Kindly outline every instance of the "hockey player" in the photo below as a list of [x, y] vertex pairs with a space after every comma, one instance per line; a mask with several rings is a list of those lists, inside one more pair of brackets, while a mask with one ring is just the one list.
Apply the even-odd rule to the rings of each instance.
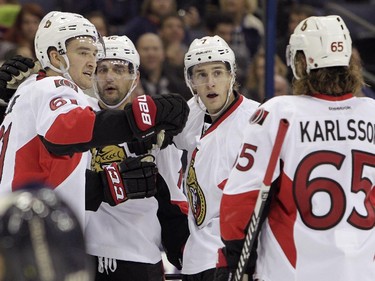
[[[177, 95], [165, 96], [153, 99], [144, 96], [123, 110], [103, 110], [99, 112], [93, 111], [81, 89], [92, 88], [92, 77], [96, 68], [96, 61], [98, 52], [98, 36], [95, 28], [88, 20], [77, 14], [57, 12], [49, 12], [41, 22], [35, 38], [35, 47], [38, 59], [45, 71], [31, 76], [20, 85], [8, 105], [5, 118], [1, 127], [1, 174], [0, 192], [13, 191], [26, 182], [33, 180], [44, 182], [55, 188], [61, 197], [72, 206], [80, 221], [84, 223], [85, 201], [85, 171], [88, 160], [88, 153], [84, 152], [90, 148], [130, 141], [137, 137], [141, 139], [148, 139], [164, 129], [167, 138], [182, 131], [188, 112], [188, 108], [183, 99]], [[103, 194], [104, 201], [110, 201], [115, 204], [119, 203], [124, 189], [122, 180], [120, 185], [106, 185], [112, 190], [91, 190], [86, 192]], [[142, 163], [138, 162], [138, 167], [143, 175]], [[148, 171], [152, 171], [152, 167], [148, 167]], [[119, 171], [126, 174], [127, 171]]]
[[[113, 184], [110, 175], [117, 166], [114, 162], [122, 162], [118, 165], [128, 167], [125, 181], [131, 181], [130, 172], [140, 172], [138, 159], [147, 158], [155, 158], [159, 170], [156, 187], [150, 189], [153, 174], [134, 175], [140, 177], [135, 179], [136, 194], [127, 194], [129, 198], [139, 198], [116, 207], [109, 207], [117, 204], [108, 200], [100, 206], [102, 199], [100, 195], [98, 199], [91, 193], [86, 195], [86, 210], [96, 211], [86, 213], [86, 234], [89, 253], [96, 256], [98, 264], [97, 280], [122, 280], [124, 276], [136, 280], [160, 280], [163, 276], [163, 268], [161, 263], [160, 244], [162, 242], [170, 262], [180, 269], [182, 257], [182, 249], [188, 234], [186, 213], [187, 209], [186, 198], [180, 189], [181, 153], [171, 145], [162, 150], [154, 148], [152, 157], [144, 155], [134, 159], [135, 154], [148, 154], [152, 147], [152, 143], [148, 141], [144, 142], [135, 140], [127, 144], [113, 145], [92, 149], [92, 154], [90, 166], [92, 170], [86, 170], [86, 190], [107, 190], [103, 185]], [[87, 97], [92, 108], [97, 111], [108, 108], [122, 109], [134, 98], [133, 91], [139, 79], [139, 55], [132, 42], [125, 36], [112, 36], [103, 38], [107, 54], [98, 62], [95, 78], [95, 87], [97, 98]], [[21, 80], [36, 68], [34, 63], [26, 58], [16, 57], [6, 62], [7, 68], [0, 68], [0, 78], [13, 89], [17, 85], [9, 82], [17, 79]], [[153, 164], [153, 162], [143, 162], [141, 168]], [[5, 93], [9, 90], [3, 84], [0, 89]], [[123, 233], [127, 234], [127, 243], [123, 243]], [[108, 228], [117, 230], [108, 232]], [[138, 199], [146, 197], [154, 197], [145, 199]]]
[[309, 17], [298, 24], [290, 38], [287, 57], [295, 78], [293, 85], [294, 96], [275, 97], [262, 105], [247, 125], [248, 129], [237, 160], [226, 184], [220, 207], [221, 233], [225, 246], [219, 253], [218, 271], [215, 280], [230, 280], [229, 273], [236, 269], [244, 237], [265, 172], [274, 142], [279, 121], [284, 118], [290, 123], [273, 177], [273, 195], [268, 215], [262, 225], [259, 239], [257, 260], [254, 279], [272, 281], [329, 281], [333, 280], [348, 281], [358, 280], [365, 281], [373, 280], [375, 275], [374, 253], [375, 245], [375, 169], [374, 122], [375, 100], [368, 98], [360, 98], [355, 96], [363, 84], [363, 79], [358, 61], [351, 59], [352, 44], [349, 32], [341, 16]]
[[186, 173], [186, 191], [189, 202], [189, 212], [188, 216], [190, 235], [184, 248], [182, 273], [184, 280], [194, 281], [213, 280], [217, 258], [217, 250], [223, 246], [220, 236], [219, 221], [219, 209], [222, 191], [231, 169], [236, 159], [245, 127], [250, 117], [258, 107], [258, 103], [245, 98], [235, 90], [235, 76], [236, 66], [234, 53], [220, 36], [198, 38], [192, 42], [185, 56], [185, 79], [187, 84], [194, 96], [189, 102], [190, 112], [187, 124], [182, 133], [172, 139], [177, 147], [188, 151], [189, 164]]
[[16, 192], [10, 193], [0, 198], [0, 281], [24, 281], [39, 280], [62, 281], [93, 281], [93, 265], [85, 251], [84, 237], [80, 224], [71, 208], [57, 196], [55, 192], [45, 185], [29, 183]]
[[[157, 190], [149, 190], [141, 187], [143, 182], [139, 181], [139, 191], [136, 197], [145, 199], [131, 200], [113, 207], [106, 203], [102, 203], [96, 212], [87, 212], [85, 229], [88, 253], [96, 257], [97, 269], [96, 280], [119, 281], [125, 280], [140, 281], [160, 281], [164, 279], [164, 273], [160, 248], [161, 242], [165, 246], [169, 260], [179, 268], [182, 255], [182, 249], [188, 234], [186, 211], [187, 207], [186, 198], [181, 191], [181, 152], [171, 145], [161, 150], [157, 148], [152, 150], [152, 156], [156, 161], [158, 169]], [[128, 37], [124, 36], [103, 37], [106, 50], [105, 57], [98, 62], [96, 73], [96, 94], [98, 99], [89, 98], [89, 102], [92, 108], [97, 111], [108, 108], [122, 109], [133, 100], [133, 91], [139, 79], [139, 69], [140, 60], [139, 55], [134, 45]], [[121, 162], [125, 157], [129, 161], [136, 161], [135, 154], [145, 154], [150, 158], [147, 145], [136, 141], [126, 144], [113, 145], [92, 149], [91, 166], [91, 171], [87, 171], [86, 185], [97, 185], [98, 189], [102, 189], [103, 182], [107, 184], [108, 175], [113, 166], [112, 162]]]

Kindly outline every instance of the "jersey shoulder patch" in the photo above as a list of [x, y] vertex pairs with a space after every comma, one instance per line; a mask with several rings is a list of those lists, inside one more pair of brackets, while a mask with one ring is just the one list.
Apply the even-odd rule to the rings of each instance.
[[61, 86], [66, 86], [71, 88], [75, 91], [78, 92], [78, 86], [70, 81], [66, 79], [58, 79], [54, 80], [55, 87], [57, 88]]

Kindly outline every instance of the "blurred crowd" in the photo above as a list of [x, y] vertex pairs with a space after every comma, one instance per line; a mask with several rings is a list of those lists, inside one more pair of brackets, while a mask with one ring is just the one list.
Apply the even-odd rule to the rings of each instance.
[[[265, 36], [263, 14], [265, 7], [262, 6], [265, 1], [251, 0], [208, 0], [204, 1], [168, 0], [107, 0], [55, 1], [0, 0], [0, 63], [17, 54], [35, 59], [33, 40], [39, 23], [43, 16], [51, 10], [60, 10], [82, 14], [92, 22], [103, 36], [114, 35], [126, 35], [135, 43], [141, 59], [141, 83], [137, 90], [152, 95], [175, 92], [180, 93], [188, 100], [192, 95], [184, 82], [183, 61], [188, 45], [196, 38], [217, 34], [226, 40], [235, 52], [237, 63], [237, 87], [245, 96], [260, 102], [265, 98], [264, 87], [265, 51], [263, 44]], [[327, 1], [303, 1], [279, 0], [277, 6], [277, 13], [274, 81], [275, 95], [284, 95], [291, 94], [290, 90], [293, 76], [286, 66], [285, 52], [289, 37], [298, 22], [312, 15], [325, 15], [330, 12], [325, 7]], [[370, 75], [374, 76], [374, 54], [362, 48], [374, 41], [375, 35], [370, 33], [369, 43], [360, 45], [357, 55]], [[328, 2], [351, 3], [358, 5], [375, 5], [373, 0], [361, 1], [338, 0]], [[363, 95], [375, 97], [373, 91], [369, 87], [363, 90]], [[356, 34], [352, 34], [355, 48], [356, 46]], [[373, 87], [373, 80], [367, 83]]]

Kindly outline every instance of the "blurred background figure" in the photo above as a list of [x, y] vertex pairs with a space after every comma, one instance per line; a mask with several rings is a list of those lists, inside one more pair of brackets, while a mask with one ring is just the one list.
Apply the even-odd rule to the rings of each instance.
[[118, 35], [126, 35], [131, 41], [136, 42], [141, 35], [145, 33], [157, 33], [160, 26], [161, 21], [164, 16], [177, 12], [177, 6], [175, 0], [143, 0], [141, 8], [140, 15], [136, 16], [125, 25], [123, 29], [118, 31]]
[[292, 94], [291, 90], [291, 86], [289, 82], [286, 77], [280, 74], [275, 74], [274, 77], [274, 96], [288, 95]]
[[177, 14], [175, 13], [166, 16], [162, 19], [161, 24], [159, 30], [159, 35], [163, 42], [166, 58], [166, 62], [167, 64], [177, 68], [177, 71], [181, 73], [181, 78], [183, 78], [183, 74], [184, 56], [188, 49], [188, 48], [184, 42], [185, 34], [185, 28], [183, 19]]
[[21, 6], [19, 5], [17, 0], [0, 0], [0, 38], [2, 38], [4, 32], [12, 26], [16, 18], [18, 13], [21, 8]]
[[[280, 14], [281, 25], [285, 25], [284, 29], [283, 27], [278, 27], [278, 36], [276, 42], [276, 53], [285, 65], [286, 63], [286, 48], [289, 43], [290, 36], [294, 31], [299, 22], [311, 16], [317, 15], [317, 11], [314, 7], [304, 4], [294, 3], [291, 5], [285, 5], [289, 8], [281, 7], [281, 16]], [[291, 70], [292, 69], [288, 69], [288, 73], [287, 78], [290, 83], [293, 78], [293, 74]]]
[[[247, 97], [254, 100], [259, 102], [263, 102], [265, 98], [265, 91], [264, 87], [265, 77], [265, 51], [262, 47], [256, 54], [253, 59], [249, 67], [245, 84], [242, 89], [242, 93]], [[277, 84], [278, 95], [287, 92], [290, 86], [287, 77], [288, 70], [286, 65], [284, 64], [279, 56], [275, 54], [274, 60], [275, 66], [274, 65], [275, 83], [275, 96], [276, 94], [276, 84]], [[279, 92], [280, 86], [283, 85], [281, 88], [285, 90]]]
[[152, 33], [146, 33], [141, 35], [136, 44], [136, 48], [140, 56], [140, 79], [142, 87], [146, 93], [152, 96], [169, 93], [177, 93], [183, 96], [187, 101], [192, 96], [184, 81], [179, 74], [165, 66], [165, 53], [162, 41], [159, 35]]
[[[360, 96], [366, 96], [371, 98], [375, 98], [375, 92], [374, 88], [370, 87], [372, 86], [366, 83], [361, 89], [359, 93], [357, 94]], [[352, 50], [352, 56], [354, 60], [358, 61], [358, 64], [361, 65], [362, 69], [361, 70], [363, 74], [371, 75], [368, 71], [367, 73], [363, 66], [363, 62], [360, 53], [356, 47], [353, 47]], [[374, 80], [373, 83], [375, 83]], [[375, 79], [375, 76], [374, 77]]]
[[228, 14], [223, 12], [217, 11], [218, 12], [208, 13], [207, 15], [205, 23], [206, 35], [211, 36], [217, 35], [224, 39], [228, 44], [232, 44], [232, 39], [235, 27], [234, 21], [232, 17]]
[[34, 45], [34, 38], [40, 22], [43, 17], [44, 17], [45, 13], [43, 9], [40, 5], [33, 3], [26, 3], [22, 5], [20, 10], [13, 25], [6, 32], [3, 37], [4, 40], [12, 44], [12, 46], [4, 55], [0, 60], [5, 60], [10, 58], [17, 54], [22, 56], [36, 59]]
[[52, 189], [40, 184], [31, 184], [4, 196], [0, 200], [0, 281], [48, 280], [53, 281], [75, 280], [80, 281], [93, 281], [93, 266], [86, 253], [82, 229], [74, 213], [64, 202], [60, 200]]
[[178, 13], [182, 18], [187, 29], [189, 33], [186, 39], [186, 44], [190, 44], [193, 39], [202, 37], [205, 35], [204, 28], [204, 24], [206, 12], [207, 1], [189, 0], [191, 1], [181, 0], [177, 0]]
[[262, 21], [255, 14], [258, 7], [258, 0], [219, 0], [219, 6], [221, 11], [228, 14], [233, 18], [235, 27], [230, 45], [236, 55], [237, 71], [237, 81], [240, 85], [244, 84], [248, 67], [250, 62], [260, 46], [264, 33], [264, 29]]
[[95, 10], [86, 14], [85, 17], [94, 25], [101, 36], [107, 36], [111, 35], [110, 33], [110, 29], [106, 18], [103, 13], [99, 10]]
[[7, 53], [13, 46], [13, 44], [9, 42], [4, 40], [4, 35], [9, 28], [13, 25], [19, 12], [21, 8], [21, 6], [19, 5], [17, 0], [0, 0], [0, 65], [2, 64], [5, 53]]

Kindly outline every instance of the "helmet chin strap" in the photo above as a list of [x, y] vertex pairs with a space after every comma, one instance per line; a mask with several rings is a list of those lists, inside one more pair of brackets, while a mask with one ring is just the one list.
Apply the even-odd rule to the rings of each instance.
[[61, 63], [60, 65], [60, 69], [63, 76], [65, 78], [73, 82], [74, 82], [70, 75], [68, 71], [70, 67], [70, 63], [68, 58], [66, 54], [62, 55], [62, 56], [66, 62], [67, 66], [66, 69]]
[[67, 65], [66, 69], [61, 62], [59, 67], [60, 68], [53, 66], [50, 62], [48, 66], [50, 68], [54, 71], [61, 74], [63, 77], [73, 82], [74, 82], [69, 73], [68, 74], [68, 70], [70, 66], [69, 60], [66, 54], [63, 54], [62, 56], [64, 59]]

